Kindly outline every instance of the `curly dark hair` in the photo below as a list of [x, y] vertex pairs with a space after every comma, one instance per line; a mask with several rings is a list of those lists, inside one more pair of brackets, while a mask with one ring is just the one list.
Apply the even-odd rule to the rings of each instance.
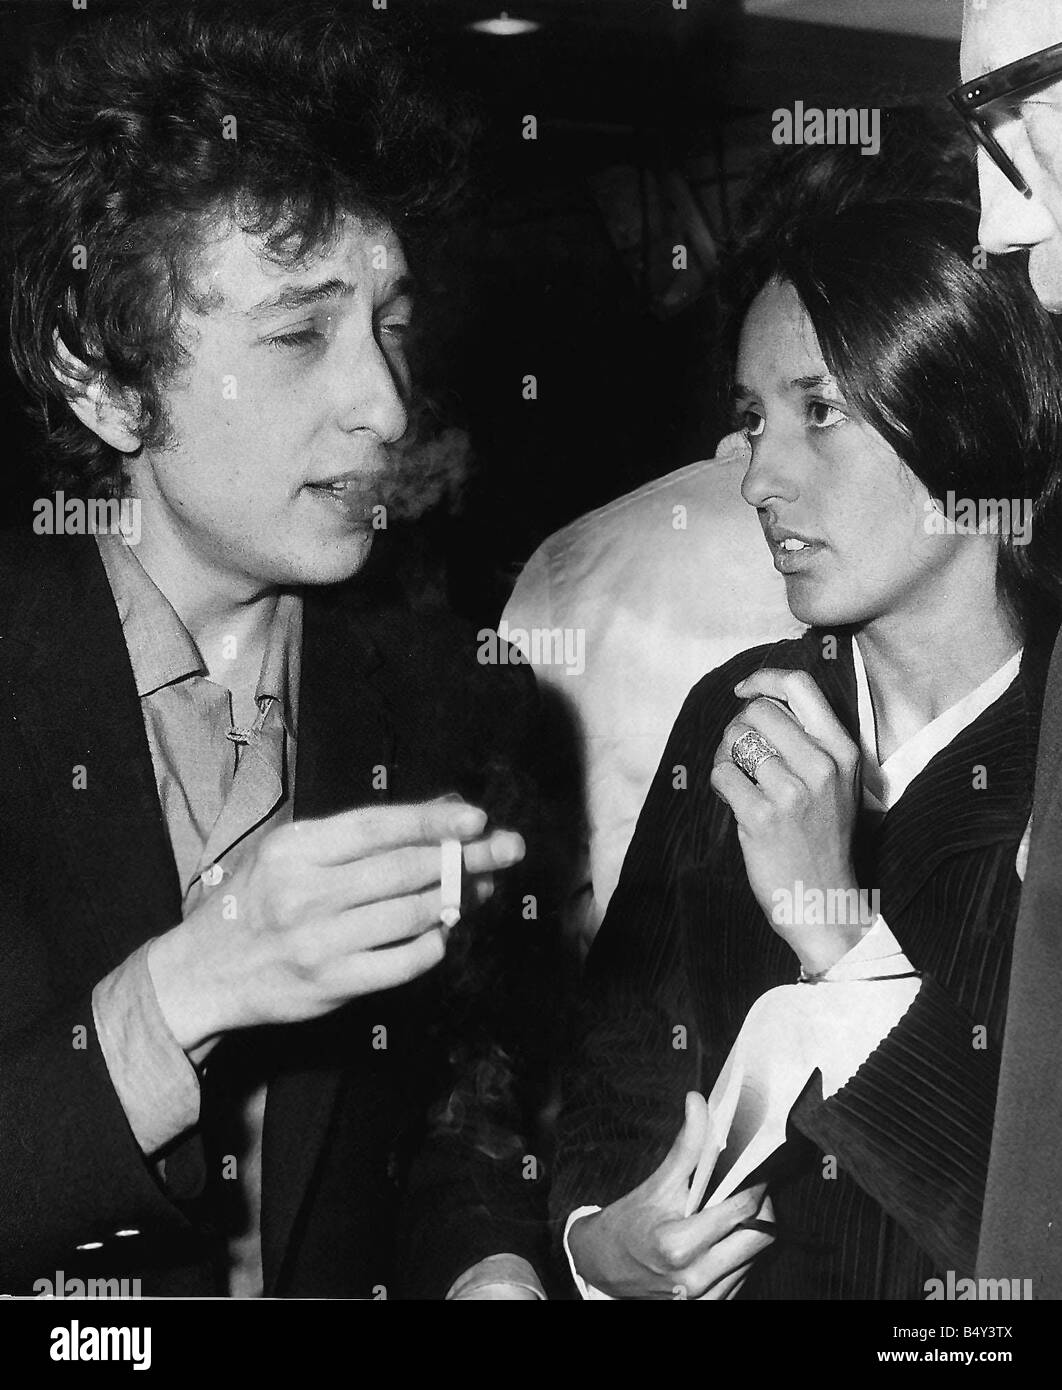
[[452, 205], [463, 184], [470, 125], [465, 113], [442, 100], [394, 43], [328, 5], [290, 4], [165, 4], [85, 22], [56, 49], [33, 59], [5, 113], [0, 139], [0, 193], [4, 214], [13, 362], [46, 436], [49, 483], [89, 495], [117, 495], [123, 488], [122, 456], [79, 422], [69, 408], [59, 344], [117, 391], [139, 403], [140, 447], [165, 446], [168, 428], [161, 393], [186, 354], [178, 333], [182, 307], [203, 308], [194, 286], [196, 257], [211, 229], [230, 217], [281, 263], [295, 262], [330, 242], [344, 214], [393, 226], [408, 244]]

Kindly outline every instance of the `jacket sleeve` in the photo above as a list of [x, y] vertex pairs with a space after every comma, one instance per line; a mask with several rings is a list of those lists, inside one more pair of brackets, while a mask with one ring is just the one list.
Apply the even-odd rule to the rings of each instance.
[[791, 1122], [858, 1182], [933, 1259], [938, 1268], [973, 1274], [986, 1177], [998, 1077], [998, 1048], [987, 1045], [972, 1017], [931, 978], [926, 978], [911, 1007], [846, 1085], [824, 1102], [820, 1074], [816, 1073], [791, 1113]]
[[[643, 1181], [661, 1161], [682, 1126], [685, 1092], [698, 1086], [700, 1069], [698, 1036], [690, 1003], [680, 927], [683, 866], [690, 862], [692, 784], [705, 757], [702, 745], [711, 734], [702, 682], [688, 697], [671, 734], [640, 815], [615, 894], [590, 951], [566, 1065], [551, 1204], [555, 1236], [559, 1236], [570, 1212], [581, 1205], [607, 1205]], [[735, 680], [722, 676], [727, 689]]]
[[70, 1266], [79, 1245], [112, 1240], [120, 1229], [180, 1236], [191, 1229], [178, 1205], [167, 1196], [136, 1142], [109, 1074], [92, 1021], [91, 998], [87, 994], [60, 1007], [0, 1041], [0, 1293], [30, 1293], [33, 1280]]

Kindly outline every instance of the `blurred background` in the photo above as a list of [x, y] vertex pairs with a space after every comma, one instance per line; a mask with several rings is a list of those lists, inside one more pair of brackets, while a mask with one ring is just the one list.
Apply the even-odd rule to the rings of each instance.
[[[712, 338], [720, 289], [719, 266], [750, 171], [772, 151], [773, 110], [785, 107], [888, 107], [937, 98], [957, 80], [962, 0], [468, 0], [388, 0], [384, 11], [368, 0], [335, 0], [387, 26], [407, 31], [439, 81], [467, 95], [480, 121], [471, 202], [436, 265], [425, 382], [437, 407], [441, 441], [424, 457], [426, 513], [415, 528], [397, 526], [381, 552], [422, 600], [455, 606], [478, 626], [495, 623], [521, 565], [544, 536], [588, 509], [697, 458], [709, 456], [728, 426], [716, 398]], [[30, 49], [90, 17], [70, 0], [0, 0], [0, 80], [5, 86]], [[7, 521], [28, 524], [37, 486], [27, 462], [28, 428], [4, 352], [2, 396]], [[128, 0], [85, 0], [93, 15], [119, 7]], [[686, 268], [674, 267], [676, 245], [686, 247]], [[527, 376], [535, 377], [537, 399], [525, 399]], [[536, 139], [523, 138], [534, 116]]]

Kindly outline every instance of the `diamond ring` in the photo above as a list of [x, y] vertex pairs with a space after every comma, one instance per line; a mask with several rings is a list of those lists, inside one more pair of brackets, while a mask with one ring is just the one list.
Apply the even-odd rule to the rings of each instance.
[[765, 761], [771, 758], [781, 758], [780, 753], [770, 742], [755, 730], [748, 730], [731, 746], [731, 759], [750, 778], [755, 781], [755, 770]]

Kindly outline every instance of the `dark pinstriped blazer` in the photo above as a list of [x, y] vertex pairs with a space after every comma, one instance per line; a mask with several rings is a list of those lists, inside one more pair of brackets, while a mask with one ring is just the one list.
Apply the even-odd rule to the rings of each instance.
[[[817, 1072], [792, 1111], [788, 1142], [767, 1164], [776, 1217], [786, 1233], [756, 1265], [742, 1298], [925, 1298], [924, 1281], [950, 1269], [965, 1276], [973, 1271], [996, 1091], [1012, 940], [1020, 889], [1014, 861], [1029, 815], [1047, 652], [1028, 646], [1019, 675], [1007, 691], [930, 762], [877, 827], [859, 823], [854, 850], [860, 884], [880, 890], [882, 914], [925, 981], [913, 1006], [846, 1086], [824, 1103]], [[552, 1202], [557, 1223], [580, 1204], [608, 1204], [644, 1180], [659, 1163], [681, 1126], [686, 1090], [710, 1091], [750, 1006], [763, 992], [797, 978], [797, 959], [769, 924], [750, 891], [732, 814], [708, 784], [714, 753], [727, 723], [741, 708], [732, 686], [756, 668], [774, 666], [808, 670], [854, 738], [857, 734], [856, 691], [848, 633], [837, 632], [837, 658], [825, 659], [825, 633], [811, 629], [801, 640], [744, 652], [700, 682], [686, 699], [641, 814], [615, 896], [589, 956], [575, 1049], [567, 1070]], [[673, 1047], [677, 1025], [687, 1029], [686, 1050]], [[825, 1154], [836, 1158], [837, 1177], [826, 1176]]]
[[977, 1274], [985, 1278], [1030, 1278], [1035, 1299], [1062, 1300], [1062, 972], [1062, 696], [1062, 639], [1058, 640], [1048, 679], [1037, 770], [1030, 855], [1016, 931], [1007, 1023]]

